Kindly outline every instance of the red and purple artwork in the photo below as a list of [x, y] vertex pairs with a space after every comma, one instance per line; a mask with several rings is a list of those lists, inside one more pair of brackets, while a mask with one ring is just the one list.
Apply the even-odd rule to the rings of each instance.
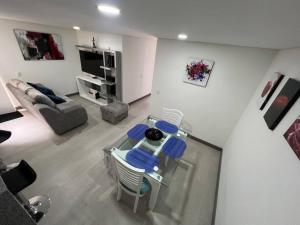
[[272, 76], [268, 81], [264, 87], [261, 93], [257, 103], [261, 111], [262, 110], [263, 110], [265, 106], [271, 97], [282, 80], [283, 80], [284, 76], [283, 74], [277, 72], [272, 75]]
[[299, 97], [300, 93], [300, 81], [290, 78], [289, 78], [280, 92], [273, 102], [272, 104], [265, 114], [264, 117], [268, 127], [272, 130], [276, 129], [275, 128]]
[[293, 150], [297, 156], [300, 161], [300, 116], [299, 116], [288, 129], [285, 133], [284, 136], [290, 146]]
[[189, 61], [186, 66], [186, 73], [183, 80], [185, 82], [200, 86], [206, 87], [208, 81], [214, 64], [214, 61], [210, 60], [193, 58], [190, 58]]
[[61, 36], [57, 34], [52, 34], [37, 32], [23, 30], [15, 29], [14, 32], [22, 53], [25, 60], [63, 60], [64, 58], [63, 50], [62, 45]]

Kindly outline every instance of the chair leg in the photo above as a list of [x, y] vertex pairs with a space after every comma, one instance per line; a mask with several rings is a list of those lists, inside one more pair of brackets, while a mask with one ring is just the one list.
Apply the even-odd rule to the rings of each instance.
[[119, 201], [120, 200], [122, 191], [120, 187], [119, 188], [119, 183], [117, 186], [117, 201]]
[[139, 199], [139, 195], [136, 195], [134, 206], [133, 212], [136, 213]]
[[165, 161], [165, 166], [166, 168], [169, 160], [169, 156], [166, 156]]

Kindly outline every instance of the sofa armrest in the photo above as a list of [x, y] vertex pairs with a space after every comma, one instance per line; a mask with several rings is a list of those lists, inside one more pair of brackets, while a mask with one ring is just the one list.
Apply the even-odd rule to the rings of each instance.
[[51, 107], [45, 104], [34, 104], [34, 108], [38, 111], [44, 116], [46, 115], [44, 114], [51, 114], [55, 115], [55, 114], [57, 115], [61, 112], [58, 109]]
[[76, 102], [65, 102], [67, 103], [62, 103], [57, 105], [57, 108], [52, 108], [46, 105], [40, 104], [35, 104], [34, 107], [36, 107], [44, 118], [48, 124], [54, 131], [57, 134], [62, 134], [70, 130], [83, 124], [87, 121], [88, 118], [86, 110], [80, 105], [75, 103]]
[[77, 103], [73, 101], [68, 101], [70, 102], [65, 102], [60, 104], [56, 104], [58, 105], [56, 106], [59, 111], [63, 113], [68, 113], [75, 110], [82, 108], [82, 106]]
[[34, 107], [35, 111], [40, 112], [37, 114], [41, 115], [39, 117], [46, 121], [48, 125], [55, 130], [52, 124], [60, 123], [61, 119], [60, 121], [61, 115], [60, 117], [61, 112], [57, 109], [44, 104], [34, 104]]

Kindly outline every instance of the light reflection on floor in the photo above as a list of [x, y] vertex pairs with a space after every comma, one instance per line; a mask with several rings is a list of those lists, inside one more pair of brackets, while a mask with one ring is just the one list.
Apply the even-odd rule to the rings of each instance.
[[5, 130], [11, 131], [12, 135], [7, 141], [3, 142], [0, 146], [1, 149], [6, 149], [8, 152], [11, 147], [18, 148], [18, 146], [31, 145], [36, 145], [43, 142], [52, 140], [56, 138], [55, 133], [44, 123], [40, 121], [27, 111], [20, 112], [25, 116], [20, 118], [5, 122], [0, 124], [0, 129]]

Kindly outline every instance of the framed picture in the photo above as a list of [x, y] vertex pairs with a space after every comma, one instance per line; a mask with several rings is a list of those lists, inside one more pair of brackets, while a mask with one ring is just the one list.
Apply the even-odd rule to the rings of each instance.
[[300, 81], [290, 78], [286, 83], [264, 116], [264, 118], [266, 122], [269, 129], [274, 130], [279, 123], [298, 98], [300, 94]]
[[24, 60], [63, 60], [64, 58], [61, 36], [57, 34], [51, 34], [38, 32], [15, 29], [14, 32], [21, 51], [24, 58]]
[[265, 106], [268, 102], [271, 97], [282, 80], [283, 80], [284, 76], [283, 74], [276, 72], [270, 78], [264, 87], [261, 93], [257, 103], [259, 107], [260, 110], [263, 110]]
[[291, 125], [285, 133], [284, 136], [286, 140], [297, 156], [300, 161], [300, 116], [298, 116], [298, 117]]
[[186, 72], [183, 79], [184, 82], [204, 87], [206, 87], [208, 81], [213, 67], [214, 65], [214, 61], [205, 59], [193, 58], [189, 58], [188, 62], [186, 66]]

